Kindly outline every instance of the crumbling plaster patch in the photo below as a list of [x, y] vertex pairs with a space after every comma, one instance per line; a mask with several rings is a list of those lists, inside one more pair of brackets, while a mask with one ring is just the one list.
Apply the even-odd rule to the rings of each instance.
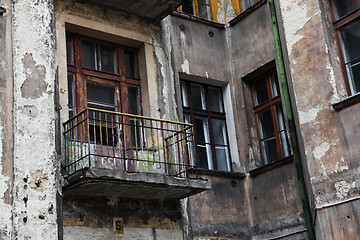
[[340, 181], [334, 184], [336, 190], [336, 194], [340, 199], [341, 200], [345, 198], [348, 194], [351, 189], [356, 187], [356, 183], [355, 182], [349, 183], [345, 181]]

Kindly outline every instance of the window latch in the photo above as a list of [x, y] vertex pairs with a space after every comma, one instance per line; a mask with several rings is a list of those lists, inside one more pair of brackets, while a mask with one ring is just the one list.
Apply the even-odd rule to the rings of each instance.
[[2, 6], [0, 6], [0, 15], [4, 15], [2, 14], [6, 13], [6, 8]]

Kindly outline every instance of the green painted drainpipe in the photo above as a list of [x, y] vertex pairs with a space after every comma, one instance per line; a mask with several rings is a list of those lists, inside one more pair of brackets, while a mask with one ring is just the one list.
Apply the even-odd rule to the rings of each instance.
[[275, 8], [274, 4], [274, 0], [268, 0], [270, 9], [272, 23], [274, 36], [275, 40], [276, 53], [277, 57], [281, 83], [282, 87], [282, 92], [287, 115], [287, 119], [289, 123], [290, 132], [290, 136], [293, 148], [293, 156], [297, 174], [298, 184], [304, 214], [305, 222], [308, 231], [308, 235], [310, 240], [315, 240], [315, 234], [312, 222], [311, 211], [310, 212], [309, 200], [307, 196], [305, 183], [303, 171], [300, 156], [299, 148], [295, 126], [293, 112], [291, 104], [288, 86], [285, 72], [284, 61], [281, 46], [279, 31]]

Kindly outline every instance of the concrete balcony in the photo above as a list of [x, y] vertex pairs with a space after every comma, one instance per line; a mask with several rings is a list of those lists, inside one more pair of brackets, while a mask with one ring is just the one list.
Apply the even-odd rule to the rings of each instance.
[[201, 192], [210, 189], [210, 181], [197, 178], [195, 163], [195, 155], [193, 139], [193, 126], [189, 124], [128, 114], [88, 108], [82, 111], [64, 123], [64, 151], [63, 174], [66, 180], [63, 190], [65, 195], [114, 197], [129, 199], [163, 200], [184, 198]]
[[128, 1], [130, 0], [104, 0], [100, 1], [96, 0], [77, 0], [78, 2], [89, 3], [103, 6], [122, 11], [127, 13], [136, 15], [152, 22], [157, 22], [164, 18], [178, 7], [182, 2], [182, 0], [134, 0]]

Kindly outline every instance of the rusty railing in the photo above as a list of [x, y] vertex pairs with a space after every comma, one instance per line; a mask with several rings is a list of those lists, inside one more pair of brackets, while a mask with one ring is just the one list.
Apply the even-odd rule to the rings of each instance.
[[65, 158], [63, 164], [63, 174], [67, 176], [72, 174], [79, 170], [91, 167], [131, 172], [145, 172], [162, 174], [183, 177], [189, 177], [189, 172], [195, 170], [195, 155], [193, 139], [193, 125], [189, 124], [178, 122], [103, 110], [91, 108], [86, 108], [64, 123], [64, 152]]

